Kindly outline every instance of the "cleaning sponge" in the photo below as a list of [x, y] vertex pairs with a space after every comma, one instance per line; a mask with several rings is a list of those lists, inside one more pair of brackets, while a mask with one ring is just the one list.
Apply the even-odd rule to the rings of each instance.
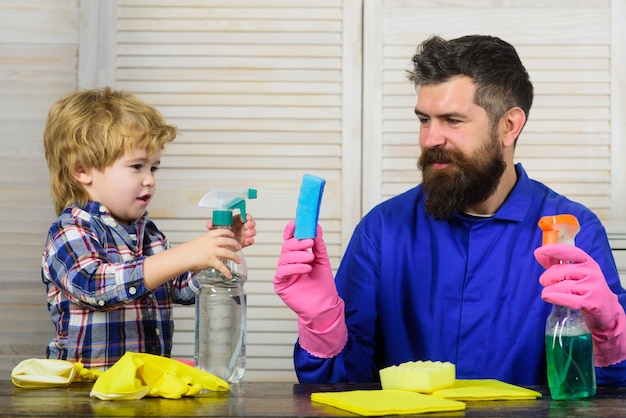
[[304, 174], [302, 180], [296, 213], [294, 237], [298, 239], [314, 238], [316, 235], [316, 230], [325, 183], [325, 179], [309, 174]]
[[431, 393], [434, 391], [452, 386], [455, 381], [455, 368], [454, 364], [448, 362], [418, 361], [413, 362], [408, 362], [395, 366], [384, 368], [379, 371], [382, 389], [386, 390], [391, 389], [405, 390], [426, 393]]

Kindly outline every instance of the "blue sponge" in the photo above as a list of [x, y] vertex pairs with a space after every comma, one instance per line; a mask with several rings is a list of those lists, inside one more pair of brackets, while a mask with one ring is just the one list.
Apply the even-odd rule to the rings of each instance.
[[302, 180], [296, 213], [294, 237], [298, 239], [314, 238], [316, 235], [316, 229], [318, 221], [320, 208], [325, 184], [325, 180], [319, 177], [309, 174], [304, 174]]

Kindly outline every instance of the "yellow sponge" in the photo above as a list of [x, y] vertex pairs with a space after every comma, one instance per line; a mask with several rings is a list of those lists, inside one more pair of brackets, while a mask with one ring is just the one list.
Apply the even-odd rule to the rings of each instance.
[[392, 366], [379, 370], [382, 389], [385, 390], [390, 389], [405, 390], [417, 392], [428, 393], [449, 387], [453, 385], [455, 381], [455, 368], [454, 364], [448, 362], [418, 361], [406, 362], [396, 366]]

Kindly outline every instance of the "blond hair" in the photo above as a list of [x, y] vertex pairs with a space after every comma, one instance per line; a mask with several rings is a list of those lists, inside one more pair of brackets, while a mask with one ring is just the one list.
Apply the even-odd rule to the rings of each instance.
[[78, 90], [65, 95], [52, 105], [49, 111], [44, 133], [45, 156], [50, 173], [51, 190], [57, 214], [61, 213], [66, 207], [74, 204], [85, 205], [89, 199], [86, 191], [74, 177], [73, 173], [78, 169], [88, 170], [92, 169], [101, 170], [112, 165], [128, 151], [134, 148], [144, 150], [150, 155], [164, 148], [165, 144], [173, 140], [177, 133], [176, 127], [166, 124], [162, 115], [156, 109], [129, 93], [106, 87], [102, 89]]

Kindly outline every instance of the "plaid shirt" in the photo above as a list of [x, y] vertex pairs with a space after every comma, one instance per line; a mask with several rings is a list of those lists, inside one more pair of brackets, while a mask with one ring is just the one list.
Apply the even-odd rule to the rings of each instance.
[[51, 226], [42, 260], [42, 279], [47, 289], [47, 303], [57, 334], [47, 347], [47, 357], [81, 362], [88, 368], [105, 369], [111, 366], [127, 351], [171, 356], [173, 332], [172, 303], [190, 304], [194, 302], [196, 289], [188, 272], [151, 291], [144, 286], [143, 263], [146, 257], [163, 251], [169, 247], [167, 239], [145, 215], [134, 223], [137, 231], [136, 241], [123, 226], [117, 223], [106, 208], [95, 202], [89, 202], [84, 208], [73, 206], [66, 209]]

